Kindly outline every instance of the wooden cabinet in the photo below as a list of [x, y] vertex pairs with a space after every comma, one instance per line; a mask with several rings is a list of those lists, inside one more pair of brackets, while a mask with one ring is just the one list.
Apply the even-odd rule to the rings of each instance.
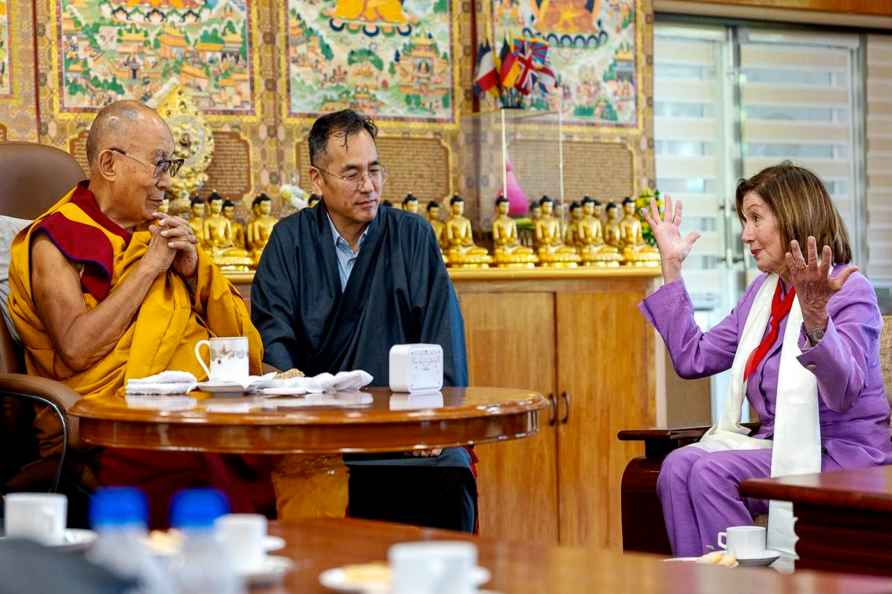
[[640, 444], [617, 441], [616, 433], [623, 428], [654, 425], [656, 418], [655, 360], [662, 356], [662, 346], [637, 309], [638, 302], [649, 292], [656, 278], [656, 270], [582, 270], [558, 272], [538, 269], [529, 271], [452, 271], [464, 315], [471, 384], [535, 389], [551, 398], [554, 406], [540, 421], [540, 433], [533, 438], [478, 447], [481, 535], [493, 538], [604, 547], [621, 549], [620, 482], [625, 463], [644, 452]]

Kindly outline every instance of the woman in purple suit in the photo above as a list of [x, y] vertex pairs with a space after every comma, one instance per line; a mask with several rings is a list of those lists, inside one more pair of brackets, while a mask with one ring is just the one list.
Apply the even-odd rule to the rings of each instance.
[[[753, 516], [767, 511], [768, 502], [741, 499], [737, 487], [745, 479], [892, 463], [888, 406], [878, 354], [882, 320], [871, 283], [852, 265], [847, 231], [822, 182], [810, 171], [785, 163], [765, 170], [737, 185], [736, 208], [742, 227], [742, 239], [762, 274], [750, 285], [734, 310], [708, 332], [701, 331], [694, 321], [693, 308], [681, 274], [682, 264], [700, 235], [680, 236], [682, 205], [668, 198], [662, 216], [653, 202], [644, 216], [653, 230], [662, 258], [664, 285], [640, 304], [641, 311], [663, 337], [678, 375], [693, 379], [732, 369], [728, 403], [718, 424], [697, 444], [674, 451], [665, 459], [657, 484], [673, 554], [681, 556], [699, 555], [716, 546], [717, 533], [731, 526], [753, 524]], [[741, 405], [745, 399], [758, 414], [761, 428], [752, 437], [739, 425]]]

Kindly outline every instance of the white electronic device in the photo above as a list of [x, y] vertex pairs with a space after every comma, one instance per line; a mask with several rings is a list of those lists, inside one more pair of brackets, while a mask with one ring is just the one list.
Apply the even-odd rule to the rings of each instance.
[[413, 393], [438, 390], [442, 388], [444, 374], [442, 346], [435, 344], [404, 344], [391, 347], [389, 354], [389, 387], [394, 392], [406, 392]]

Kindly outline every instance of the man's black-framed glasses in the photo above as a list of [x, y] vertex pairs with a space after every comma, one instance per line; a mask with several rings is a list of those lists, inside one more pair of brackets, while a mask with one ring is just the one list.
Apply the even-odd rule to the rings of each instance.
[[353, 185], [356, 190], [362, 189], [366, 176], [375, 188], [380, 188], [381, 184], [386, 178], [386, 172], [382, 165], [373, 165], [366, 170], [357, 169], [353, 170], [346, 174], [342, 175], [334, 173], [320, 167], [313, 165], [312, 167], [323, 173], [340, 180], [349, 185]]
[[126, 151], [111, 146], [109, 150], [125, 156], [143, 165], [153, 168], [153, 177], [158, 180], [166, 171], [171, 177], [175, 177], [184, 163], [184, 159], [162, 159], [153, 164], [144, 161], [127, 153]]

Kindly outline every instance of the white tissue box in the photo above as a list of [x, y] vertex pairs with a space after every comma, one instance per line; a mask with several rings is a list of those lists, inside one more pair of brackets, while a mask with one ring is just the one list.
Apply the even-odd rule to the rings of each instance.
[[389, 387], [394, 392], [416, 392], [438, 390], [443, 387], [443, 351], [441, 345], [431, 344], [406, 344], [394, 345], [389, 351]]

